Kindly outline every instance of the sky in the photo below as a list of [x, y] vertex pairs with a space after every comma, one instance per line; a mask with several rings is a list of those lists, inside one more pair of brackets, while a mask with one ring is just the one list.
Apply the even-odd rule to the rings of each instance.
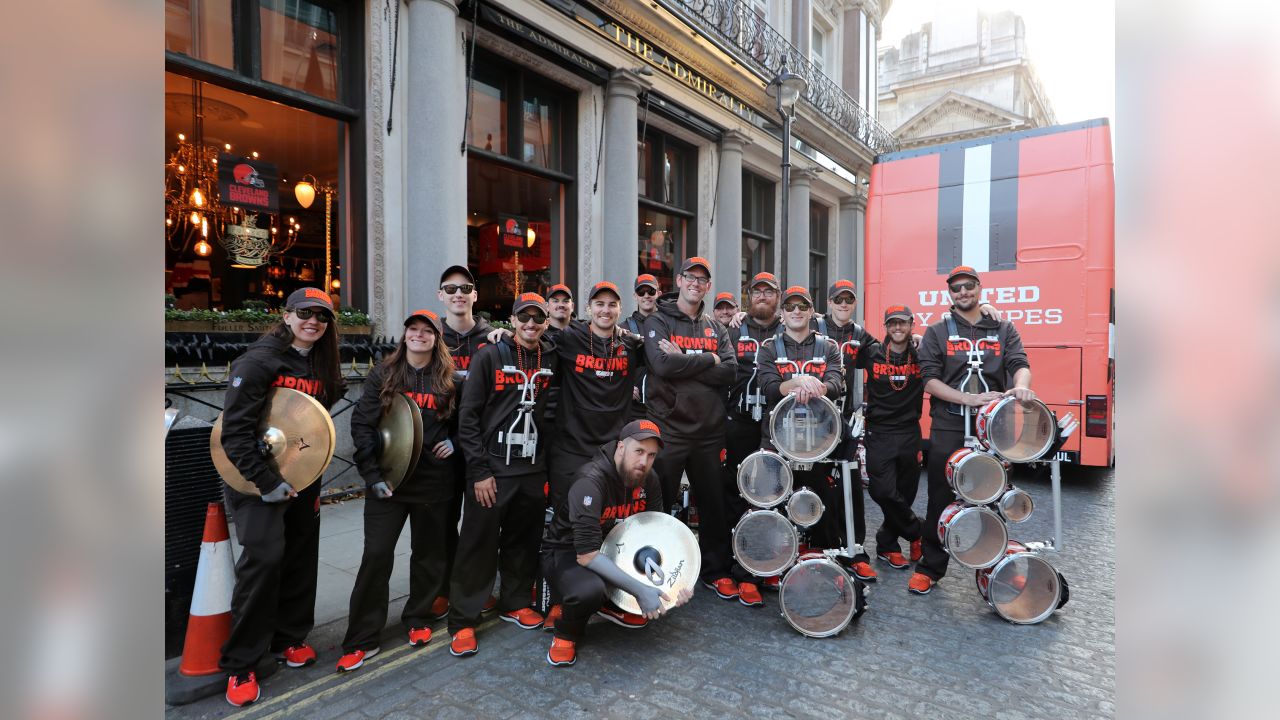
[[1012, 10], [1023, 17], [1028, 55], [1053, 107], [1059, 124], [1101, 117], [1109, 118], [1114, 126], [1115, 96], [1115, 0], [1077, 0], [1070, 2], [1051, 0], [895, 0], [885, 17], [879, 47], [897, 46], [904, 36], [916, 31], [932, 17], [936, 5], [969, 3], [987, 11]]

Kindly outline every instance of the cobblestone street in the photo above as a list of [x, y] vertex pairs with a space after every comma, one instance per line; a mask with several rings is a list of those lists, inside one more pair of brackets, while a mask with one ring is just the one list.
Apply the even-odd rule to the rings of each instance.
[[[381, 718], [522, 718], [783, 717], [930, 718], [1000, 720], [1113, 717], [1115, 700], [1114, 561], [1114, 472], [1068, 469], [1063, 484], [1064, 550], [1051, 558], [1070, 583], [1070, 603], [1041, 625], [1019, 626], [1004, 622], [987, 607], [976, 590], [972, 572], [952, 563], [949, 575], [928, 596], [912, 596], [905, 589], [910, 572], [874, 563], [881, 580], [871, 586], [868, 612], [836, 638], [814, 639], [799, 635], [778, 615], [777, 594], [766, 592], [764, 609], [749, 609], [700, 588], [690, 605], [639, 632], [594, 621], [573, 668], [552, 668], [544, 661], [550, 633], [523, 630], [490, 618], [479, 628], [479, 654], [462, 660], [449, 656], [443, 622], [425, 650], [406, 647], [397, 620], [402, 597], [394, 601], [382, 653], [352, 675], [339, 676], [333, 671], [346, 621], [339, 619], [318, 628], [309, 639], [320, 653], [320, 663], [305, 670], [283, 670], [264, 682], [261, 702], [237, 711], [218, 696], [188, 706], [166, 709], [169, 720], [230, 717]], [[1053, 530], [1048, 470], [1014, 479], [1035, 498], [1037, 510], [1029, 522], [1010, 528], [1015, 540], [1048, 540]], [[867, 499], [869, 544], [881, 519], [879, 508]], [[923, 479], [915, 510], [924, 513], [925, 491]]]

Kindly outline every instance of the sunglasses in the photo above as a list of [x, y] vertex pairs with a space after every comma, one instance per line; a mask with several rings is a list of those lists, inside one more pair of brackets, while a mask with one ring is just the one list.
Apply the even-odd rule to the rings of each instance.
[[308, 320], [314, 318], [319, 322], [327, 324], [333, 321], [333, 315], [327, 311], [308, 308], [300, 308], [292, 311], [299, 320]]
[[682, 273], [682, 277], [688, 282], [700, 286], [706, 286], [710, 284], [711, 280], [710, 276], [703, 276], [687, 273]]
[[460, 285], [454, 284], [446, 284], [441, 286], [441, 290], [447, 295], [452, 295], [460, 291], [464, 294], [469, 294], [473, 292], [475, 288], [475, 286], [471, 284], [464, 284]]
[[829, 301], [829, 302], [836, 305], [850, 305], [854, 303], [855, 299], [851, 297], [843, 296], [832, 298]]
[[793, 312], [798, 310], [803, 311], [808, 311], [813, 307], [807, 303], [787, 303], [783, 305], [783, 310], [787, 312]]
[[976, 288], [978, 282], [974, 281], [967, 281], [962, 283], [953, 284], [949, 286], [950, 292], [957, 293], [964, 291], [970, 291]]
[[547, 316], [541, 313], [527, 312], [521, 312], [516, 315], [517, 321], [522, 324], [532, 322], [541, 325], [547, 321]]
[[647, 286], [636, 290], [635, 293], [637, 296], [644, 297], [649, 297], [653, 296], [657, 294], [657, 290], [653, 288]]

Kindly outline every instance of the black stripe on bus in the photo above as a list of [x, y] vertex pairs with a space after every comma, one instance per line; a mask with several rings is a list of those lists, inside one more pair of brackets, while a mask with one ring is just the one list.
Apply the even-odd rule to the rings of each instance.
[[989, 251], [989, 271], [1011, 270], [1016, 268], [1018, 206], [1019, 142], [993, 143], [991, 163]]
[[938, 273], [945, 276], [950, 270], [962, 263], [964, 164], [965, 152], [963, 148], [940, 153], [940, 165], [938, 187], [937, 252], [937, 263]]

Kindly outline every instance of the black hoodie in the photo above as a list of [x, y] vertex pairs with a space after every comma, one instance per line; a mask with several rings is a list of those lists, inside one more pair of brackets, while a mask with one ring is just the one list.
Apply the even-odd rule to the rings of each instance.
[[[752, 422], [750, 412], [743, 409], [742, 400], [747, 384], [756, 372], [756, 358], [758, 351], [755, 343], [747, 342], [747, 338], [758, 341], [761, 346], [778, 334], [782, 329], [780, 317], [775, 316], [766, 324], [762, 324], [753, 317], [747, 316], [738, 328], [730, 328], [728, 332], [735, 345], [737, 364], [736, 376], [728, 397], [728, 409], [730, 417], [741, 421]], [[755, 389], [760, 387], [758, 374], [754, 383]], [[745, 328], [746, 337], [742, 337]]]
[[331, 408], [345, 391], [345, 385], [328, 394], [313, 367], [314, 358], [311, 352], [304, 356], [292, 347], [290, 339], [268, 335], [257, 340], [232, 363], [222, 416], [222, 445], [227, 456], [235, 465], [242, 477], [254, 483], [262, 494], [271, 493], [283, 480], [277, 472], [271, 469], [259, 451], [257, 426], [269, 392], [275, 387], [285, 387], [307, 393]]
[[[777, 337], [781, 339], [785, 357], [799, 365], [815, 359], [815, 355], [819, 355], [823, 361], [820, 369], [810, 366], [804, 374], [813, 375], [822, 381], [825, 387], [825, 397], [834, 402], [844, 391], [844, 380], [839, 367], [840, 351], [828, 340], [824, 340], [826, 347], [819, 352], [815, 345], [818, 333], [811, 331], [804, 340], [798, 343], [784, 332]], [[778, 354], [777, 339], [763, 344], [757, 356], [759, 372], [758, 380], [765, 396], [768, 411], [772, 412], [783, 398], [781, 387], [782, 383], [794, 377], [794, 369], [789, 365], [777, 365]], [[762, 422], [762, 430], [767, 440], [769, 423], [767, 416]]]
[[[649, 368], [647, 403], [649, 417], [674, 434], [702, 439], [723, 432], [725, 418], [724, 397], [735, 377], [737, 366], [734, 347], [725, 328], [704, 312], [705, 303], [700, 303], [695, 320], [678, 309], [676, 292], [660, 295], [655, 313], [646, 319], [643, 327], [646, 361]], [[660, 349], [658, 343], [666, 338], [682, 349], [683, 353], [669, 354]], [[718, 365], [711, 356], [713, 352], [721, 359]]]
[[573, 548], [576, 554], [581, 555], [599, 551], [604, 539], [616, 523], [634, 514], [654, 508], [663, 509], [661, 483], [652, 468], [640, 486], [628, 489], [618, 475], [614, 455], [618, 443], [615, 439], [600, 446], [590, 461], [580, 469], [569, 491], [564, 507], [557, 508], [543, 544], [547, 547], [561, 549]]
[[[647, 409], [644, 401], [647, 389], [646, 381], [648, 369], [643, 360], [644, 354], [642, 350], [638, 354], [638, 362], [632, 373], [633, 386], [637, 391], [633, 396], [629, 413], [630, 420], [647, 418]], [[646, 317], [637, 309], [627, 318], [621, 319], [619, 323], [626, 330], [640, 337], [642, 342], [644, 333], [643, 328]]]
[[[438, 393], [432, 386], [430, 366], [420, 370], [410, 369], [410, 387], [402, 388], [402, 392], [419, 407], [423, 425], [423, 434], [421, 454], [413, 473], [402, 481], [394, 491], [391, 500], [406, 502], [441, 502], [450, 500], [458, 495], [458, 464], [451, 458], [440, 460], [435, 457], [433, 449], [437, 444], [456, 435], [456, 411], [449, 419], [440, 420], [437, 408], [444, 408], [449, 398]], [[351, 418], [351, 434], [355, 450], [355, 460], [360, 474], [368, 487], [384, 480], [379, 465], [382, 437], [378, 427], [383, 418], [380, 394], [389, 368], [381, 362], [371, 370], [364, 383], [363, 392], [354, 409]], [[461, 391], [462, 377], [455, 377], [454, 393]], [[454, 436], [455, 454], [460, 452]]]
[[498, 345], [485, 345], [472, 357], [471, 372], [463, 386], [458, 415], [458, 436], [466, 461], [466, 486], [469, 491], [477, 481], [491, 477], [524, 475], [544, 471], [546, 451], [551, 439], [550, 426], [545, 420], [547, 389], [559, 367], [559, 361], [553, 344], [544, 338], [540, 340], [541, 367], [552, 371], [552, 377], [543, 376], [536, 382], [537, 392], [533, 415], [540, 436], [534, 459], [512, 456], [510, 465], [506, 463], [506, 446], [498, 440], [499, 431], [506, 432], [515, 418], [520, 399], [519, 376], [502, 372], [504, 352], [500, 346], [506, 346], [513, 365], [517, 365], [522, 353], [531, 368], [540, 351], [518, 350], [514, 339], [506, 335]]
[[[1002, 392], [1008, 388], [1008, 381], [1018, 369], [1030, 367], [1019, 333], [1008, 320], [997, 321], [986, 315], [981, 316], [977, 324], [973, 326], [955, 311], [950, 313], [954, 320], [959, 337], [973, 340], [983, 354], [981, 373], [989, 389]], [[928, 327], [918, 353], [921, 372], [925, 385], [932, 379], [938, 379], [953, 388], [958, 388], [966, 375], [968, 342], [949, 342], [949, 330], [945, 314], [943, 319]], [[930, 411], [932, 427], [946, 430], [964, 431], [963, 415], [947, 412], [950, 404], [931, 397]]]
[[556, 350], [561, 362], [559, 402], [555, 419], [556, 433], [553, 440], [559, 450], [581, 456], [589, 456], [604, 442], [617, 439], [621, 427], [627, 422], [632, 394], [632, 377], [637, 367], [642, 366], [643, 350], [640, 340], [627, 335], [624, 339], [596, 337], [586, 323], [576, 321], [557, 335]]
[[444, 340], [454, 360], [457, 372], [464, 378], [468, 376], [471, 360], [476, 351], [488, 344], [486, 337], [493, 329], [485, 319], [479, 316], [475, 316], [475, 324], [471, 330], [465, 333], [460, 333], [456, 331], [448, 324], [446, 315], [446, 320], [443, 324]]

